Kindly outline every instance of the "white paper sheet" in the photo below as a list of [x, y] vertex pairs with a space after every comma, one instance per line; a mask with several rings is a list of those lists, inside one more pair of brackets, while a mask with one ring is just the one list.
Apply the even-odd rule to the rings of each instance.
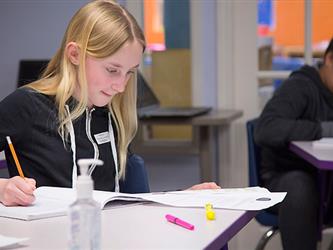
[[2, 248], [14, 246], [19, 243], [20, 243], [29, 239], [30, 238], [20, 238], [10, 237], [2, 235], [0, 235], [0, 248]]
[[240, 210], [259, 210], [268, 208], [282, 201], [286, 197], [286, 192], [278, 192], [270, 193], [267, 189], [258, 187], [250, 187], [246, 188], [240, 188], [209, 190], [186, 191], [170, 192], [141, 195], [148, 200], [171, 206], [186, 207], [204, 207], [206, 203], [211, 203], [214, 208], [218, 208]]

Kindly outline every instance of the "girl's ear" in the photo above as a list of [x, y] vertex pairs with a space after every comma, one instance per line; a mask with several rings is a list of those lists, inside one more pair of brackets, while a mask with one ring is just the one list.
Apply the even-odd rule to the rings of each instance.
[[333, 52], [329, 51], [331, 52], [328, 52], [327, 57], [326, 55], [329, 64], [332, 65], [333, 65]]
[[79, 56], [80, 50], [78, 44], [74, 42], [69, 42], [66, 46], [66, 55], [71, 62], [71, 63], [75, 65], [79, 65]]

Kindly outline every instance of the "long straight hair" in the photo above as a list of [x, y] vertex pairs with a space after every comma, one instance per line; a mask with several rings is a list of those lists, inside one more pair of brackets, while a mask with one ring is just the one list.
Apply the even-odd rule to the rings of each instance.
[[[142, 31], [134, 18], [128, 11], [118, 4], [110, 0], [97, 0], [87, 4], [77, 11], [71, 20], [64, 35], [61, 46], [49, 63], [39, 80], [31, 83], [27, 86], [41, 93], [54, 96], [58, 111], [59, 126], [58, 131], [65, 144], [68, 133], [65, 125], [75, 120], [84, 113], [88, 103], [88, 96], [85, 63], [87, 55], [97, 58], [103, 58], [111, 56], [116, 52], [126, 43], [135, 41], [141, 43], [144, 52], [145, 46], [145, 39]], [[119, 158], [120, 176], [124, 178], [128, 147], [135, 135], [137, 128], [136, 97], [136, 74], [130, 78], [125, 91], [114, 96], [107, 106], [116, 124], [118, 139], [118, 150]], [[70, 42], [74, 42], [78, 44], [80, 49], [79, 58], [79, 65], [73, 65], [66, 55], [66, 45]], [[76, 105], [69, 113], [66, 109], [66, 104], [73, 95], [78, 83], [81, 92], [81, 96]]]

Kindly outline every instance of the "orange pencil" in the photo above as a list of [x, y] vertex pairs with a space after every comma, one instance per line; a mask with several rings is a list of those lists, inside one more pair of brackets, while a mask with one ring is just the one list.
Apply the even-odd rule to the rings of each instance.
[[15, 162], [17, 169], [19, 173], [20, 177], [24, 178], [24, 175], [20, 164], [17, 156], [13, 145], [9, 136], [6, 136], [7, 141], [11, 152]]

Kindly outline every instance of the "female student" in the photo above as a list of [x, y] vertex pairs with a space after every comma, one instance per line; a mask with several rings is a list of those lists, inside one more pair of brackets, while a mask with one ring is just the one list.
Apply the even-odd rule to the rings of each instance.
[[[15, 176], [9, 179], [0, 179], [0, 201], [6, 205], [30, 205], [34, 200], [33, 191], [35, 187], [44, 185], [66, 187], [75, 187], [78, 172], [76, 163], [79, 158], [97, 158], [105, 161], [103, 166], [91, 166], [90, 173], [95, 183], [95, 190], [119, 191], [119, 179], [124, 177], [129, 144], [134, 137], [137, 127], [136, 98], [136, 74], [145, 46], [145, 38], [134, 17], [124, 8], [110, 0], [98, 0], [86, 4], [74, 15], [67, 28], [61, 46], [49, 63], [41, 78], [13, 92], [0, 103], [0, 151], [5, 150], [10, 176]], [[17, 151], [26, 176], [32, 179], [19, 177], [6, 141], [6, 136], [10, 136]], [[193, 186], [192, 189], [219, 188], [215, 183], [204, 183]]]

